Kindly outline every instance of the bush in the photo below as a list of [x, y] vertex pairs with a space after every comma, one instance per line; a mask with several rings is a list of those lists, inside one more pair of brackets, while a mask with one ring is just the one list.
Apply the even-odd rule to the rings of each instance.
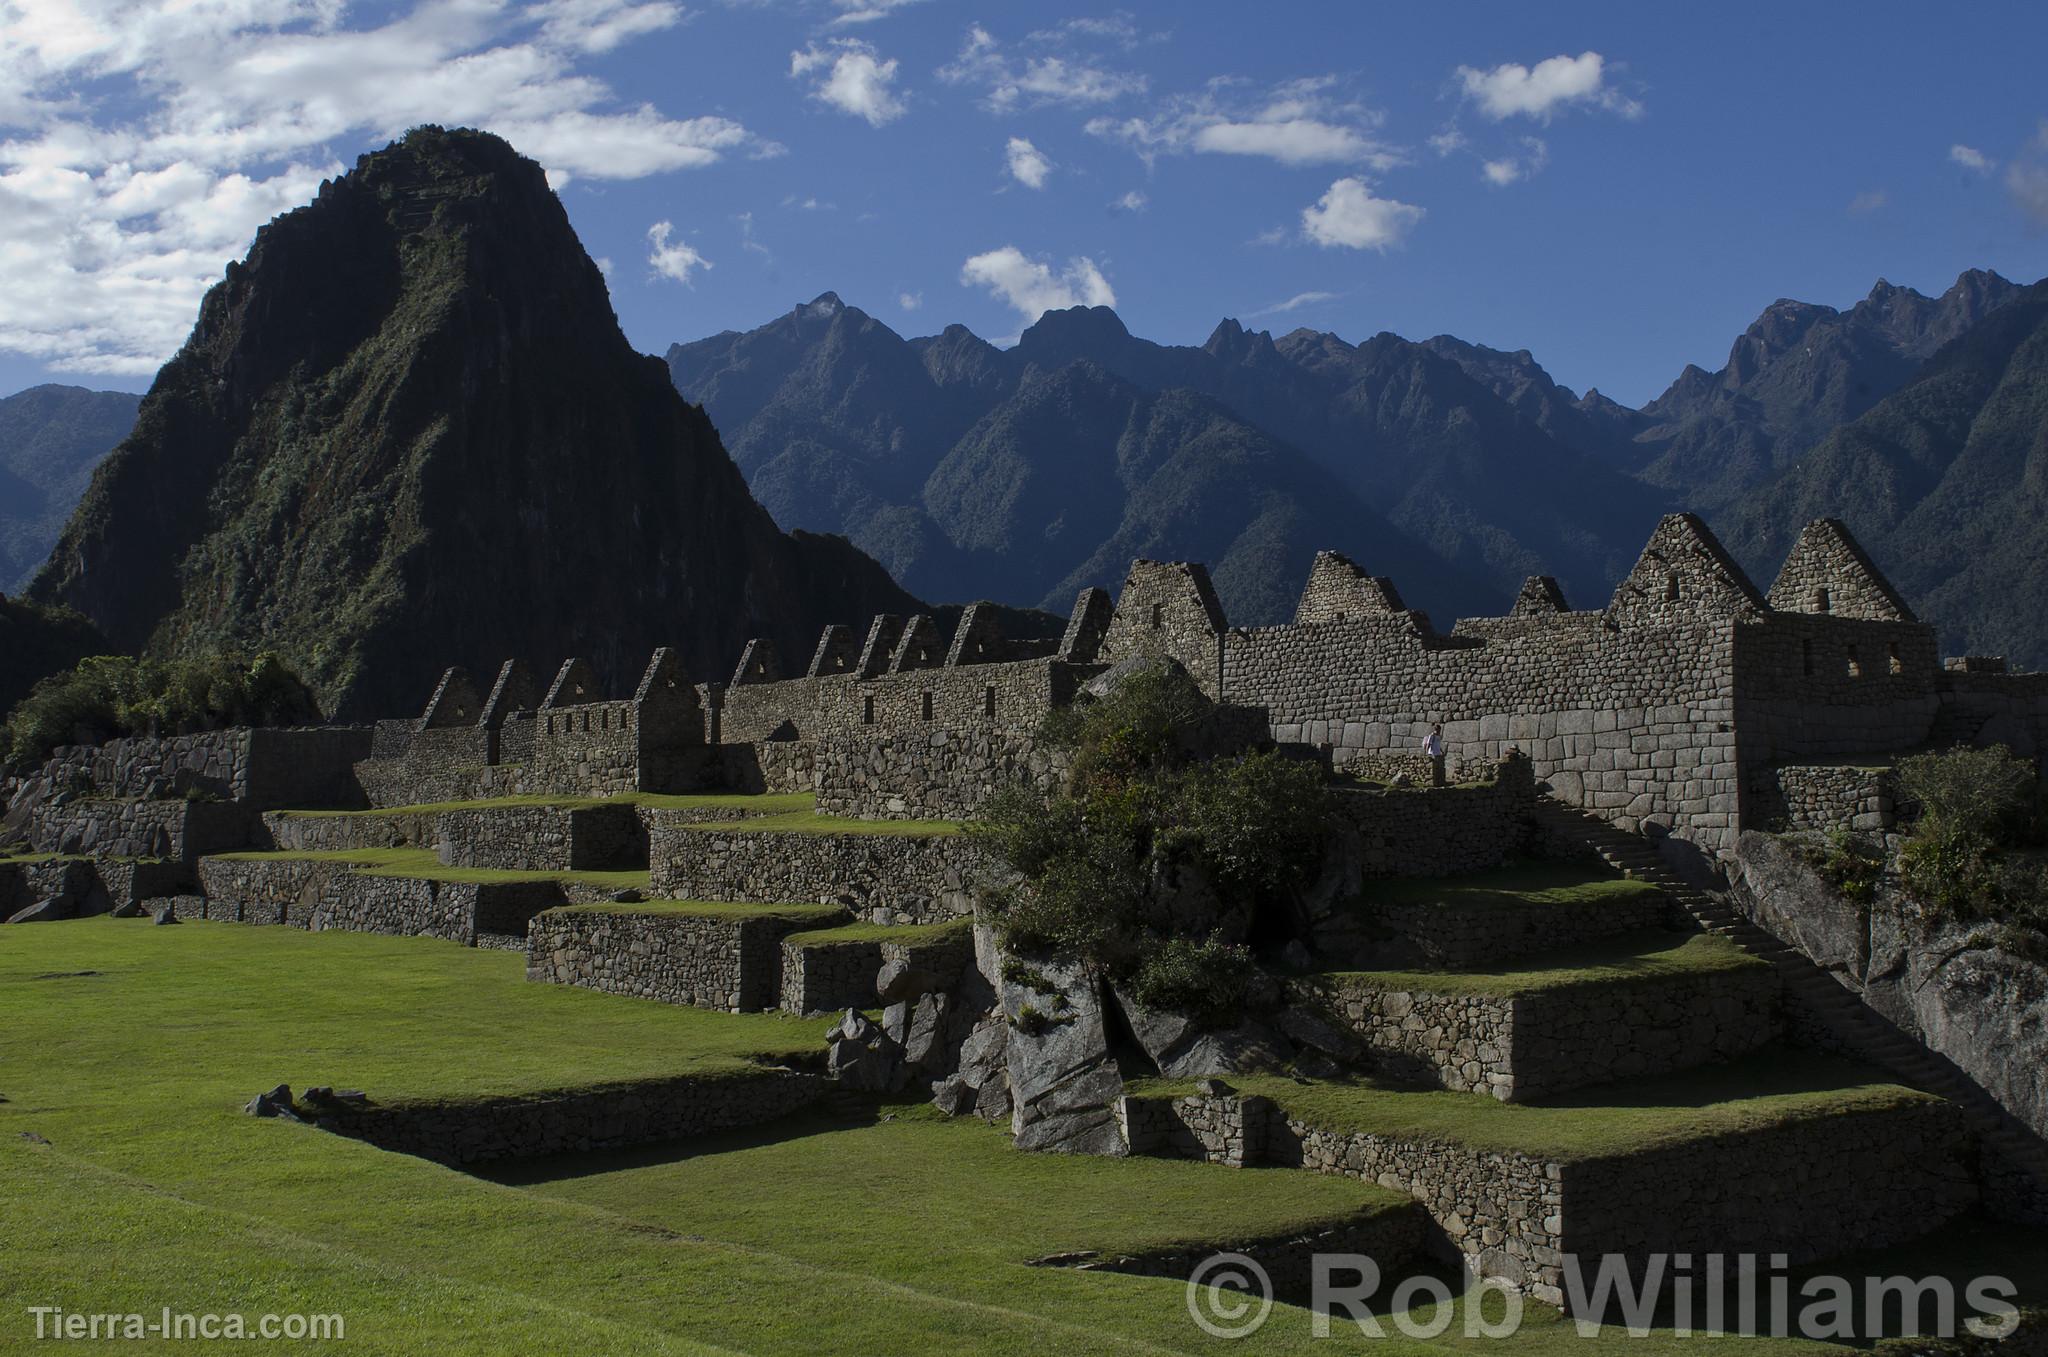
[[1198, 942], [1182, 937], [1168, 938], [1145, 957], [1129, 980], [1130, 995], [1142, 1006], [1186, 1014], [1205, 1027], [1225, 1026], [1236, 1018], [1253, 964], [1248, 949], [1212, 937]]
[[1899, 855], [1899, 875], [1906, 888], [1937, 919], [1990, 920], [2037, 928], [2048, 922], [2042, 892], [2048, 885], [2040, 863], [2015, 851], [2039, 842], [2042, 835], [2042, 789], [2033, 765], [2000, 745], [1917, 755], [1901, 761], [1898, 774], [1902, 791], [1919, 806], [1919, 816]]
[[1846, 898], [1859, 903], [1867, 903], [1873, 898], [1884, 873], [1886, 858], [1882, 847], [1859, 835], [1839, 829], [1829, 834], [1825, 844], [1814, 857], [1820, 873]]
[[1202, 763], [1192, 753], [1212, 706], [1184, 670], [1164, 668], [1134, 673], [1103, 700], [1078, 705], [1041, 728], [1041, 736], [1076, 751], [1069, 786], [1053, 797], [1027, 788], [1005, 791], [986, 804], [976, 833], [1025, 880], [1021, 887], [994, 895], [987, 901], [1006, 949], [1076, 955], [1147, 1004], [1188, 1013], [1205, 1022], [1223, 1022], [1240, 1004], [1250, 955], [1234, 942], [1253, 930], [1260, 915], [1288, 910], [1319, 866], [1331, 807], [1321, 768], [1267, 752]]
[[4, 754], [15, 765], [34, 764], [60, 745], [99, 742], [124, 736], [148, 734], [176, 735], [240, 725], [304, 724], [322, 719], [310, 691], [277, 655], [266, 653], [252, 659], [231, 655], [195, 660], [140, 660], [125, 656], [89, 656], [70, 671], [41, 680], [13, 710], [4, 729]]

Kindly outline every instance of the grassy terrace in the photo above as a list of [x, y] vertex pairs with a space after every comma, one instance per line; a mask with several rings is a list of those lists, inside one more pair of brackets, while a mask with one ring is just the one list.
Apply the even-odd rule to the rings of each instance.
[[1769, 963], [1747, 954], [1729, 940], [1712, 934], [1656, 931], [1622, 936], [1562, 952], [1524, 958], [1494, 971], [1353, 971], [1328, 973], [1332, 980], [1386, 989], [1503, 996], [1531, 994], [1553, 989], [1634, 983], [1731, 971], [1769, 968]]
[[806, 810], [788, 813], [731, 821], [706, 821], [681, 824], [674, 828], [686, 832], [707, 832], [861, 834], [883, 836], [928, 837], [960, 834], [963, 822], [938, 820], [872, 820], [814, 814]]
[[848, 913], [841, 906], [822, 904], [764, 904], [706, 901], [651, 900], [631, 903], [611, 902], [563, 906], [544, 912], [550, 914], [636, 915], [717, 919], [737, 922], [752, 919], [778, 919], [802, 925], [828, 925], [846, 918]]
[[852, 923], [837, 927], [788, 935], [785, 940], [805, 947], [888, 942], [916, 945], [937, 943], [953, 937], [964, 939], [971, 935], [972, 923], [968, 918], [921, 925], [890, 925], [866, 923]]
[[1526, 862], [1448, 878], [1405, 878], [1368, 882], [1362, 899], [1363, 905], [1440, 905], [1450, 908], [1474, 907], [1508, 903], [1591, 906], [1637, 901], [1657, 893], [1656, 886], [1618, 876], [1594, 864]]
[[[1880, 1110], [1931, 1100], [1932, 1096], [1894, 1084], [1880, 1072], [1857, 1064], [1788, 1049], [1768, 1049], [1736, 1062], [1603, 1086], [1535, 1103], [1509, 1104], [1458, 1092], [1419, 1090], [1363, 1079], [1302, 1084], [1281, 1076], [1234, 1077], [1228, 1081], [1240, 1091], [1269, 1097], [1290, 1115], [1323, 1129], [1456, 1144], [1483, 1151], [1515, 1152], [1566, 1162], [1593, 1159], [1844, 1112]], [[1131, 1086], [1133, 1094], [1180, 1097], [1192, 1091], [1195, 1081], [1150, 1080]]]
[[[348, 1351], [370, 1353], [965, 1354], [1035, 1351], [1050, 1337], [1068, 1353], [1162, 1353], [1199, 1345], [1175, 1283], [1022, 1266], [1045, 1253], [1294, 1231], [1398, 1204], [1399, 1198], [1348, 1180], [1164, 1161], [1113, 1162], [1011, 1153], [1000, 1130], [869, 1105], [680, 1150], [571, 1165], [545, 1190], [501, 1185], [301, 1126], [241, 1116], [241, 1103], [279, 1080], [364, 1088], [380, 1101], [510, 1093], [685, 1072], [716, 1073], [821, 1047], [826, 1021], [714, 1013], [523, 981], [520, 957], [367, 935], [197, 924], [166, 930], [103, 919], [13, 929], [0, 956], [0, 1027], [10, 1038], [0, 1115], [0, 1214], [9, 1222], [8, 1267], [0, 1275], [0, 1351], [26, 1344], [27, 1305], [84, 1310], [342, 1313]], [[1305, 1315], [1291, 1311], [1249, 1353], [1314, 1352]]]
[[[1213, 1342], [1192, 1328], [1179, 1282], [1024, 1266], [1025, 1260], [1068, 1249], [1121, 1250], [1303, 1230], [1397, 1201], [1366, 1184], [1291, 1171], [1013, 1153], [1001, 1131], [911, 1106], [847, 1102], [764, 1128], [682, 1146], [525, 1164], [494, 1182], [237, 1109], [253, 1093], [281, 1081], [363, 1087], [379, 1100], [495, 1095], [685, 1072], [711, 1074], [818, 1048], [827, 1021], [723, 1014], [523, 981], [520, 957], [396, 938], [198, 923], [170, 930], [101, 918], [9, 930], [0, 954], [0, 1030], [9, 1033], [0, 1092], [0, 1218], [8, 1221], [8, 1267], [0, 1270], [0, 1351], [28, 1349], [27, 1305], [91, 1312], [342, 1313], [348, 1336], [331, 1350], [378, 1354], [648, 1353], [669, 1356], [980, 1354], [1340, 1354], [1503, 1351], [1455, 1324], [1431, 1343], [1365, 1339], [1339, 1322], [1331, 1339], [1314, 1339], [1308, 1314], [1283, 1304], [1251, 1339]], [[2012, 1275], [2036, 1298], [2048, 1261], [2042, 1235], [1971, 1219], [1925, 1246], [1846, 1265], [1861, 1274]], [[1661, 1331], [1582, 1340], [1568, 1322], [1532, 1306], [1510, 1349], [1517, 1353], [1691, 1354], [1702, 1340]], [[1623, 1115], [1699, 1116], [1678, 1086], [1629, 1085]], [[1850, 1087], [1837, 1078], [1778, 1076], [1772, 1098], [1839, 1097]], [[1407, 1095], [1465, 1116], [1548, 1114], [1457, 1095]], [[1757, 1354], [1829, 1351], [1819, 1345], [1754, 1339], [1729, 1350]], [[1593, 1136], [1607, 1111], [1561, 1108]], [[1726, 1099], [1769, 1071], [1731, 1074]], [[1342, 1104], [1342, 1090], [1287, 1088]]]

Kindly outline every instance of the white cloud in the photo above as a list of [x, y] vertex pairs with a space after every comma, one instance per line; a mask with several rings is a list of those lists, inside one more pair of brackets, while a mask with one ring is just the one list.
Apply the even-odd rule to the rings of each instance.
[[1888, 194], [1882, 189], [1858, 193], [1848, 204], [1847, 211], [1852, 215], [1867, 215], [1882, 208], [1888, 201]]
[[1247, 319], [1290, 313], [1305, 307], [1336, 299], [1340, 294], [1328, 291], [1312, 290], [1299, 293], [1285, 300], [1248, 313]]
[[1054, 167], [1053, 163], [1026, 138], [1010, 137], [1006, 147], [1006, 168], [1011, 177], [1024, 186], [1036, 190], [1042, 189]]
[[664, 220], [651, 225], [647, 233], [649, 244], [648, 263], [654, 274], [686, 285], [690, 285], [692, 273], [698, 269], [709, 270], [714, 265], [679, 237], [670, 243], [674, 228], [670, 221]]
[[1440, 156], [1448, 156], [1466, 148], [1469, 144], [1467, 136], [1453, 123], [1427, 139], [1429, 147]]
[[1988, 174], [1997, 167], [1995, 162], [1978, 149], [1962, 144], [1953, 144], [1949, 150], [1948, 157], [1951, 162], [1976, 172]]
[[773, 255], [769, 248], [755, 237], [754, 219], [752, 211], [745, 211], [735, 215], [733, 219], [740, 228], [742, 250], [762, 255], [763, 259], [772, 263]]
[[979, 24], [972, 26], [956, 59], [936, 71], [939, 78], [948, 84], [981, 86], [985, 91], [984, 102], [992, 112], [1005, 113], [1017, 108], [1056, 105], [1080, 106], [1106, 103], [1146, 89], [1146, 77], [1139, 73], [1113, 70], [1086, 58], [1051, 55], [1031, 57], [1019, 63], [1004, 53], [1001, 43]]
[[1334, 82], [1329, 76], [1285, 82], [1256, 103], [1241, 105], [1224, 102], [1218, 93], [1228, 85], [1216, 82], [1202, 94], [1170, 98], [1151, 117], [1095, 118], [1085, 125], [1089, 133], [1125, 144], [1149, 164], [1160, 154], [1190, 152], [1261, 156], [1290, 165], [1359, 164], [1383, 171], [1404, 162], [1403, 154], [1377, 137], [1380, 114], [1355, 103], [1341, 102], [1326, 93]]
[[1116, 210], [1134, 213], [1145, 211], [1149, 201], [1146, 194], [1133, 188], [1109, 205]]
[[729, 153], [775, 150], [736, 121], [720, 117], [672, 118], [650, 105], [627, 105], [582, 66], [588, 58], [682, 21], [683, 8], [665, 0], [545, 0], [524, 4], [466, 0], [418, 0], [355, 28], [340, 0], [233, 0], [180, 4], [123, 0], [0, 0], [0, 206], [0, 350], [39, 356], [56, 369], [131, 375], [154, 371], [188, 334], [201, 295], [266, 219], [311, 199], [321, 180], [343, 172], [342, 156], [426, 122], [487, 127], [542, 163], [557, 188], [574, 179], [624, 179], [711, 164]]
[[2012, 161], [2007, 170], [2006, 185], [2015, 203], [2031, 220], [2044, 229], [2048, 229], [2048, 121], [2043, 121], [2036, 136], [2023, 153]]
[[832, 0], [834, 7], [840, 11], [829, 23], [828, 27], [845, 27], [873, 22], [888, 17], [892, 13], [924, 0]]
[[846, 114], [863, 118], [872, 126], [880, 127], [906, 114], [907, 103], [894, 89], [899, 63], [895, 58], [883, 59], [872, 45], [855, 39], [837, 39], [824, 48], [814, 44], [801, 51], [791, 52], [790, 77], [801, 78], [821, 69], [823, 73], [814, 83], [810, 96]]
[[1640, 116], [1643, 106], [1608, 83], [1605, 60], [1599, 52], [1587, 51], [1576, 57], [1560, 55], [1538, 62], [1534, 68], [1508, 62], [1485, 71], [1461, 65], [1455, 71], [1466, 97], [1475, 102], [1483, 114], [1497, 121], [1521, 115], [1547, 121], [1554, 113], [1574, 104], [1600, 107], [1629, 118]]
[[1113, 290], [1091, 258], [1072, 258], [1064, 271], [1056, 275], [1046, 261], [1032, 259], [1011, 245], [966, 259], [959, 278], [963, 286], [981, 286], [1017, 310], [1028, 326], [1047, 311], [1081, 305], [1114, 307], [1116, 300]]
[[913, 312], [921, 308], [923, 301], [923, 296], [921, 292], [901, 291], [897, 299], [900, 309], [906, 312]]
[[1503, 187], [1531, 177], [1543, 170], [1549, 162], [1548, 146], [1541, 138], [1525, 137], [1523, 141], [1523, 153], [1484, 161], [1482, 165], [1482, 175], [1487, 182], [1497, 187]]
[[1335, 181], [1318, 203], [1302, 210], [1302, 225], [1305, 236], [1320, 246], [1383, 250], [1399, 242], [1426, 213], [1422, 207], [1375, 196], [1364, 180], [1352, 176]]

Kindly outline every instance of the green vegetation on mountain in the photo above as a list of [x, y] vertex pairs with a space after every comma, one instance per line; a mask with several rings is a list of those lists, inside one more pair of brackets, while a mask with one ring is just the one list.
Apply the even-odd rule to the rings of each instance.
[[[0, 721], [4, 719], [40, 680], [69, 670], [87, 656], [105, 653], [112, 648], [86, 618], [68, 609], [47, 607], [0, 595]], [[0, 745], [0, 757], [4, 757], [5, 747]]]
[[166, 657], [274, 649], [305, 677], [332, 712], [349, 718], [414, 710], [450, 662], [487, 674], [514, 655], [546, 672], [567, 655], [587, 656], [615, 688], [628, 689], [657, 645], [674, 645], [692, 674], [724, 674], [748, 636], [771, 636], [789, 653], [808, 653], [823, 623], [916, 606], [878, 567], [840, 539], [780, 532], [749, 494], [706, 416], [677, 397], [659, 361], [633, 352], [618, 328], [601, 273], [583, 250], [540, 168], [489, 134], [421, 128], [322, 187], [316, 202], [273, 220], [205, 300], [190, 340], [157, 377], [132, 433], [102, 464], [31, 594], [84, 612], [119, 647]]
[[144, 734], [179, 735], [236, 726], [285, 726], [317, 723], [322, 716], [307, 686], [275, 654], [266, 652], [253, 658], [238, 656], [162, 660], [100, 655], [82, 658], [72, 670], [43, 679], [10, 713], [0, 732], [0, 757], [19, 765], [39, 761], [59, 744], [97, 744], [117, 737]]

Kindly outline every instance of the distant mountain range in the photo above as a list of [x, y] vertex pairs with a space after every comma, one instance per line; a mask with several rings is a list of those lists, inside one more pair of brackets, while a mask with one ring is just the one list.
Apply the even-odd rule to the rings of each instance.
[[[1555, 574], [1576, 606], [1599, 606], [1664, 511], [1692, 507], [1729, 529], [1746, 565], [1769, 582], [1793, 533], [1758, 526], [1791, 501], [1784, 485], [1815, 447], [1903, 395], [2033, 290], [1972, 270], [1936, 299], [1882, 282], [1848, 311], [1780, 300], [1738, 339], [1720, 372], [1688, 367], [1664, 394], [1639, 410], [1557, 385], [1527, 351], [1504, 353], [1443, 335], [1418, 343], [1385, 332], [1357, 345], [1305, 328], [1276, 338], [1225, 320], [1201, 347], [1167, 347], [1134, 337], [1105, 307], [1049, 312], [1004, 351], [958, 327], [911, 340], [829, 293], [758, 328], [671, 346], [666, 357], [678, 390], [704, 406], [762, 503], [784, 524], [841, 532], [882, 561], [913, 592], [1063, 607], [1078, 584], [1113, 584], [1132, 554], [1209, 560], [1231, 620], [1254, 625], [1286, 618], [1315, 549], [1342, 549], [1440, 617], [1503, 609], [1526, 574]], [[1933, 606], [1947, 577], [1917, 544], [1881, 535], [1873, 545], [1959, 649], [1998, 648], [2027, 663], [2048, 663], [2048, 627], [2025, 597], [1991, 588], [1977, 607]], [[1816, 471], [1797, 480], [1801, 518], [1851, 512], [1857, 486], [1831, 486]], [[1997, 515], [1984, 505], [1985, 532], [1998, 536]]]
[[[1439, 618], [1502, 610], [1527, 574], [1557, 575], [1574, 606], [1599, 606], [1664, 511], [1700, 510], [1766, 583], [1806, 517], [1844, 516], [1956, 651], [2006, 653], [2021, 664], [2048, 665], [2048, 620], [2028, 582], [2042, 553], [2027, 516], [2043, 419], [2027, 401], [2044, 367], [2027, 325], [2042, 291], [1973, 270], [1936, 298], [1882, 282], [1848, 310], [1779, 300], [1737, 339], [1719, 372], [1690, 368], [1641, 410], [1557, 385], [1527, 351], [1501, 352], [1442, 335], [1418, 343], [1384, 333], [1357, 345], [1305, 328], [1276, 338], [1225, 320], [1199, 348], [1137, 339], [1106, 307], [1049, 312], [1004, 351], [960, 327], [909, 339], [829, 292], [758, 328], [671, 346], [665, 360], [675, 388], [702, 407], [757, 499], [784, 529], [843, 534], [887, 568], [908, 595], [1066, 609], [1079, 586], [1116, 583], [1133, 555], [1207, 560], [1234, 623], [1285, 620], [1316, 549], [1342, 549]], [[124, 398], [41, 387], [0, 404], [0, 465], [15, 476], [19, 447], [83, 449], [106, 436]], [[33, 557], [64, 485], [41, 471], [35, 499], [0, 479], [0, 521]], [[528, 471], [475, 450], [473, 493], [495, 508]], [[553, 440], [593, 437], [596, 424], [547, 416], [534, 394], [493, 387]], [[187, 543], [173, 569], [217, 575], [233, 562]], [[223, 631], [193, 616], [189, 600], [178, 609], [194, 636], [265, 631], [245, 621]], [[157, 627], [87, 610], [129, 644]], [[38, 595], [73, 599], [99, 585], [75, 578]], [[43, 411], [62, 436], [40, 435], [19, 412]]]
[[22, 588], [45, 557], [88, 484], [95, 466], [131, 429], [141, 397], [130, 393], [95, 391], [71, 386], [41, 385], [0, 400], [0, 591]]

